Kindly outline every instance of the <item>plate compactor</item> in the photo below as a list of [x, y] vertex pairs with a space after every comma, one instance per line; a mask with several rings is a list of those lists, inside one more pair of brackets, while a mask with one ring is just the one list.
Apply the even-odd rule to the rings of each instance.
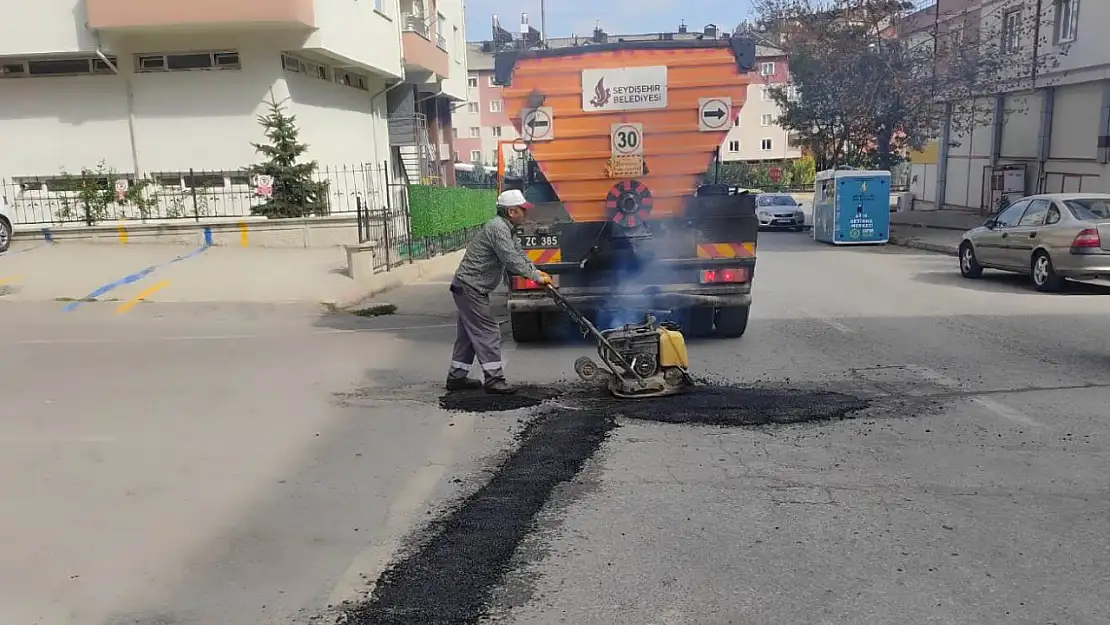
[[587, 382], [604, 384], [613, 395], [622, 398], [641, 398], [665, 396], [680, 393], [694, 386], [694, 381], [688, 371], [688, 357], [684, 337], [676, 324], [666, 322], [659, 324], [649, 312], [643, 322], [602, 331], [576, 309], [552, 286], [547, 285], [547, 291], [559, 308], [569, 315], [587, 336], [591, 336], [597, 343], [599, 357], [605, 369], [600, 368], [590, 357], [582, 357], [576, 360], [574, 367], [580, 378]]

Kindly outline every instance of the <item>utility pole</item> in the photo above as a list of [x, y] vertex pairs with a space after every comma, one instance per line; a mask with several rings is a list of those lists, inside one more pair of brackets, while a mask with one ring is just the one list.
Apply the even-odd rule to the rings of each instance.
[[540, 0], [541, 26], [541, 39], [542, 47], [546, 48], [546, 0]]

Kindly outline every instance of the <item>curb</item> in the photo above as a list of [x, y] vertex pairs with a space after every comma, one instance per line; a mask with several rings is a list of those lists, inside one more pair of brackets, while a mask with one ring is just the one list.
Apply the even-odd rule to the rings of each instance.
[[943, 254], [950, 256], [958, 256], [958, 245], [935, 243], [919, 240], [915, 238], [903, 239], [891, 237], [890, 243], [898, 246], [923, 250]]
[[466, 250], [460, 250], [429, 259], [421, 260], [394, 269], [369, 276], [362, 280], [347, 294], [337, 299], [321, 301], [322, 305], [330, 309], [346, 310], [356, 307], [376, 295], [395, 288], [418, 283], [425, 277], [454, 270]]
[[891, 221], [891, 227], [915, 228], [926, 229], [965, 232], [975, 227], [962, 226], [933, 224], [898, 222]]

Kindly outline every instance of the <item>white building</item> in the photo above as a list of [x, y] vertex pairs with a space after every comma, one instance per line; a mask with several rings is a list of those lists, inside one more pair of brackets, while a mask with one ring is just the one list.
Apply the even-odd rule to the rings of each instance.
[[749, 75], [751, 82], [747, 89], [746, 100], [732, 128], [722, 143], [721, 154], [722, 162], [743, 162], [778, 161], [801, 158], [801, 149], [791, 141], [790, 132], [776, 123], [782, 111], [770, 97], [768, 89], [789, 84], [790, 78], [787, 56], [780, 49], [764, 46], [757, 46], [756, 69]]
[[997, 94], [981, 99], [978, 109], [995, 111], [980, 125], [966, 132], [947, 131], [934, 147], [914, 156], [914, 193], [929, 207], [968, 209], [991, 212], [997, 207], [998, 195], [991, 190], [992, 175], [1005, 168], [1010, 170], [1009, 179], [1025, 181], [1017, 193], [1060, 192], [1110, 192], [1110, 53], [1102, 40], [1110, 22], [1110, 1], [1097, 0], [943, 0], [937, 3], [938, 21], [947, 37], [959, 37], [959, 32], [974, 25], [989, 37], [990, 54], [1005, 54], [1013, 59]]
[[261, 160], [250, 143], [266, 141], [257, 119], [272, 96], [296, 116], [302, 140], [311, 146], [306, 157], [328, 166], [399, 163], [390, 141], [388, 91], [405, 91], [406, 86], [425, 100], [461, 100], [466, 98], [463, 0], [441, 0], [428, 11], [418, 11], [427, 22], [415, 25], [402, 17], [414, 14], [413, 0], [194, 0], [186, 3], [157, 0], [0, 0], [8, 15], [27, 13], [30, 18], [0, 22], [0, 152], [0, 178], [10, 182], [0, 189], [9, 194], [25, 180], [103, 166], [126, 175], [153, 176], [168, 184], [190, 170], [220, 170], [228, 187], [244, 182], [233, 174]]

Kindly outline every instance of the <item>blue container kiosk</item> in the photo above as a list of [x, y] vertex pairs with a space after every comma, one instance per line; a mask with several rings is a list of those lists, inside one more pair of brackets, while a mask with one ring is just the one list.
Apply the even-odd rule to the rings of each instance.
[[815, 241], [837, 245], [868, 244], [884, 244], [889, 241], [890, 219], [890, 173], [886, 171], [866, 171], [851, 169], [835, 169], [816, 173], [813, 206], [813, 237]]

